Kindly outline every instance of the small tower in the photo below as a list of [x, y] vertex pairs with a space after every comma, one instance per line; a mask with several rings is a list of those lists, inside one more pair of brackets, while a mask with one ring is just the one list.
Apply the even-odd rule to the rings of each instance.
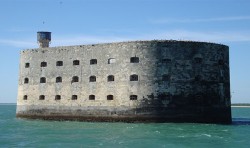
[[37, 39], [39, 46], [39, 48], [45, 48], [49, 47], [49, 45], [51, 41], [51, 32], [39, 31], [41, 32], [37, 32]]

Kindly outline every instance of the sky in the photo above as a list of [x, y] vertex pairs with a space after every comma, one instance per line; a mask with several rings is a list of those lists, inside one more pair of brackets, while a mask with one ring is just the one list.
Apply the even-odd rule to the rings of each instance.
[[230, 67], [232, 103], [250, 103], [250, 4], [250, 0], [0, 0], [0, 103], [15, 103], [17, 96], [19, 65], [19, 53], [21, 49], [37, 48], [36, 31], [52, 31], [52, 39], [51, 46], [61, 46], [100, 43], [123, 41], [163, 39], [205, 41], [210, 42], [221, 43], [229, 46], [230, 50]]

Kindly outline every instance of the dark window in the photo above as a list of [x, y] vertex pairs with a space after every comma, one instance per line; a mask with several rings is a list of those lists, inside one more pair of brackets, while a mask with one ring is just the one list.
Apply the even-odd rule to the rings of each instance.
[[26, 95], [24, 95], [23, 98], [23, 100], [27, 100], [28, 96]]
[[220, 65], [224, 65], [224, 60], [220, 59], [219, 61], [218, 59], [218, 64]]
[[41, 62], [41, 67], [47, 67], [47, 62]]
[[108, 83], [110, 81], [114, 81], [114, 76], [113, 75], [109, 75], [107, 79]]
[[90, 76], [89, 79], [90, 82], [96, 82], [96, 76]]
[[164, 74], [162, 77], [162, 81], [169, 81], [171, 78], [171, 76], [167, 74]]
[[61, 96], [60, 95], [56, 95], [55, 98], [55, 100], [61, 100]]
[[222, 82], [224, 81], [225, 77], [221, 76], [219, 76], [219, 81]]
[[95, 100], [95, 95], [89, 95], [89, 100]]
[[161, 60], [163, 64], [164, 63], [170, 63], [172, 60], [170, 58], [166, 58]]
[[200, 54], [195, 54], [194, 57], [194, 62], [197, 64], [201, 64], [203, 60], [203, 56]]
[[195, 59], [194, 57], [195, 63], [200, 64], [202, 63], [202, 58], [200, 57], [195, 57]]
[[25, 63], [25, 68], [29, 68], [30, 67], [30, 63]]
[[56, 83], [58, 83], [62, 82], [62, 77], [56, 77]]
[[139, 63], [139, 57], [131, 57], [130, 59], [130, 63]]
[[137, 100], [137, 95], [130, 95], [130, 100]]
[[24, 81], [25, 84], [29, 83], [29, 79], [27, 78], [25, 78]]
[[79, 65], [80, 63], [80, 61], [78, 60], [74, 60], [73, 63], [73, 65]]
[[44, 77], [40, 78], [40, 83], [46, 83], [46, 79], [47, 78]]
[[157, 97], [162, 100], [166, 100], [167, 96], [166, 94], [161, 94]]
[[97, 64], [97, 59], [91, 59], [90, 61], [90, 65]]
[[171, 95], [168, 93], [161, 93], [163, 94], [159, 94], [158, 97], [159, 99], [163, 100], [167, 100], [171, 98]]
[[39, 100], [45, 100], [45, 96], [44, 95], [40, 95], [39, 98]]
[[201, 81], [202, 78], [201, 75], [196, 75], [195, 77], [195, 81]]
[[56, 64], [56, 66], [63, 66], [63, 61], [57, 61]]
[[134, 74], [132, 75], [130, 75], [130, 81], [138, 81], [138, 75]]
[[72, 95], [72, 100], [77, 100], [77, 95]]
[[72, 78], [72, 82], [79, 82], [79, 77], [77, 76], [73, 76]]
[[113, 100], [113, 95], [108, 95], [107, 98], [107, 100]]

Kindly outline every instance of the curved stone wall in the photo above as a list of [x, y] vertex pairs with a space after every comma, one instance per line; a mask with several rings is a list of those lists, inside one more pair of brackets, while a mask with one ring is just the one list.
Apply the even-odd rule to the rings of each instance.
[[198, 122], [227, 123], [231, 123], [230, 92], [229, 63], [229, 50], [228, 46], [213, 43], [180, 41], [168, 40], [155, 40], [153, 41], [141, 41], [86, 45], [32, 49], [21, 51], [20, 69], [18, 93], [17, 104], [17, 116], [22, 117], [52, 119], [83, 120], [102, 121], [123, 121], [178, 122]]

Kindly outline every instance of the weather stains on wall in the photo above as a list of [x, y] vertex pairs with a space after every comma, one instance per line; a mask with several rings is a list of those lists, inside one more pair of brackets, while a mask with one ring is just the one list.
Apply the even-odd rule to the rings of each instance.
[[127, 121], [178, 122], [201, 122], [224, 123], [231, 123], [230, 94], [229, 59], [229, 50], [228, 46], [212, 43], [185, 41], [163, 40], [154, 40], [152, 41], [137, 41], [89, 45], [58, 47], [32, 49], [21, 51], [20, 71], [17, 104], [17, 116], [24, 117], [50, 119], [69, 119], [103, 121]]

